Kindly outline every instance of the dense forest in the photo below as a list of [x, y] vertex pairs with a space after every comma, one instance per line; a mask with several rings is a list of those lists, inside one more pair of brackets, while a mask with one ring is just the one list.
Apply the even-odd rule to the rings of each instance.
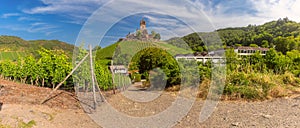
[[[292, 21], [287, 18], [279, 19], [277, 21], [273, 21], [266, 23], [262, 25], [248, 25], [247, 27], [227, 28], [217, 30], [211, 33], [202, 33], [204, 32], [197, 33], [193, 33], [188, 35], [176, 40], [176, 38], [167, 42], [177, 46], [182, 46], [182, 42], [181, 39], [191, 47], [195, 51], [201, 52], [204, 51], [210, 51], [223, 48], [237, 46], [249, 46], [269, 48], [275, 48], [278, 52], [282, 52], [285, 55], [287, 51], [296, 50], [300, 50], [300, 23]], [[217, 37], [213, 36], [216, 32], [222, 41], [222, 44], [213, 45], [213, 44]]]

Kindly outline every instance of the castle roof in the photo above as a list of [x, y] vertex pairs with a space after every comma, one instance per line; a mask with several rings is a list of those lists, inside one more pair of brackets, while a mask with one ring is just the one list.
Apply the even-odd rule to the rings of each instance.
[[144, 17], [140, 22], [141, 26], [143, 23], [145, 26], [146, 22], [144, 19]]

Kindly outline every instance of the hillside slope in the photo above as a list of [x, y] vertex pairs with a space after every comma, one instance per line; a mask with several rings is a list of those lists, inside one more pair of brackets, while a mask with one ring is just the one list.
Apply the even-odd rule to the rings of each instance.
[[[279, 19], [275, 21], [271, 21], [260, 25], [250, 25], [243, 27], [239, 27], [219, 29], [214, 32], [218, 34], [218, 36], [208, 38], [204, 35], [209, 35], [213, 33], [200, 32], [196, 33], [192, 33], [180, 38], [191, 47], [194, 51], [198, 51], [200, 52], [210, 50], [214, 50], [222, 48], [226, 46], [245, 46], [256, 45], [260, 47], [271, 48], [275, 47], [277, 51], [284, 53], [287, 51], [296, 50], [300, 50], [300, 23], [292, 21], [287, 18], [282, 18], [284, 19]], [[202, 41], [205, 40], [216, 40], [213, 38], [219, 38], [223, 41], [221, 45], [213, 45], [210, 47], [206, 46], [207, 42]], [[174, 40], [169, 43], [181, 46], [182, 42]], [[199, 34], [201, 37], [200, 39]]]
[[108, 61], [114, 58], [114, 57], [130, 59], [132, 57], [137, 53], [143, 49], [149, 47], [157, 47], [166, 50], [170, 54], [173, 56], [177, 54], [184, 54], [193, 53], [193, 51], [182, 48], [169, 44], [165, 42], [152, 42], [134, 41], [124, 41], [120, 42], [117, 42], [111, 45], [101, 49], [97, 51], [96, 56], [96, 60], [99, 60], [108, 62], [107, 64], [110, 62]]
[[10, 59], [11, 60], [15, 60], [19, 57], [21, 57], [29, 55], [34, 55], [34, 57], [37, 53], [37, 49], [38, 51], [41, 47], [52, 50], [63, 50], [67, 55], [71, 57], [74, 47], [75, 46], [61, 41], [55, 40], [35, 40], [27, 41], [19, 37], [13, 36], [0, 36], [0, 60], [6, 60]]

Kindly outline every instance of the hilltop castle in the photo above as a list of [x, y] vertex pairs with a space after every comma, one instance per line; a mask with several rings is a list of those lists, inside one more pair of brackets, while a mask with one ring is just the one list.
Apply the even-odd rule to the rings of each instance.
[[129, 32], [125, 39], [121, 39], [126, 41], [130, 40], [134, 40], [147, 41], [155, 41], [153, 42], [159, 41], [161, 37], [160, 38], [160, 34], [153, 31], [149, 35], [146, 27], [146, 22], [143, 18], [140, 22], [140, 29], [137, 29], [136, 32], [132, 33]]

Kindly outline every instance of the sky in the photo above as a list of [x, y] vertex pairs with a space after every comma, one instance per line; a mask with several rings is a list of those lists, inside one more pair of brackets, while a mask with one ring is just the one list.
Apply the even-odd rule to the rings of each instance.
[[[147, 22], [148, 31], [154, 30], [162, 34], [163, 39], [167, 39], [176, 36], [183, 36], [196, 31], [212, 31], [216, 29], [230, 27], [237, 27], [246, 26], [250, 24], [254, 24], [258, 25], [267, 22], [287, 17], [292, 21], [300, 22], [300, 0], [162, 0], [158, 2], [153, 0], [70, 0], [0, 0], [0, 35], [5, 35], [18, 36], [26, 40], [30, 40], [45, 39], [50, 40], [54, 39], [63, 41], [71, 44], [75, 44], [82, 41], [90, 41], [99, 44], [103, 47], [108, 45], [118, 40], [119, 38], [124, 37], [130, 32], [134, 32], [139, 26], [139, 20], [143, 17]], [[87, 34], [91, 37], [82, 38]], [[93, 41], [88, 39], [93, 37]], [[149, 12], [145, 11], [152, 10]]]

